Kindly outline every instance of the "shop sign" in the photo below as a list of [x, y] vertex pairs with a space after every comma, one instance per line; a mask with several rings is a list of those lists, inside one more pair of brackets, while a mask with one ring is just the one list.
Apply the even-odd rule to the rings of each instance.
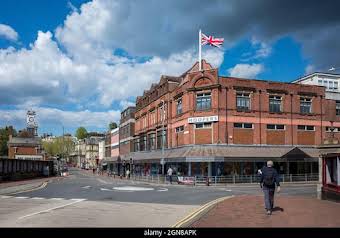
[[215, 116], [199, 117], [194, 117], [188, 118], [188, 123], [197, 123], [212, 122], [218, 121], [218, 117], [216, 114]]
[[223, 162], [224, 160], [224, 158], [222, 157], [186, 157], [186, 162]]

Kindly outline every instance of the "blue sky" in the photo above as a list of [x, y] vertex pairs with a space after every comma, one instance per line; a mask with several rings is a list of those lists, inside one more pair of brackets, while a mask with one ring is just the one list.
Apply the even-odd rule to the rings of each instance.
[[[336, 12], [331, 8], [327, 10], [330, 21], [320, 14], [313, 18], [308, 16], [328, 6], [321, 6], [314, 1], [310, 2], [310, 13], [296, 12], [302, 5], [288, 1], [284, 7], [293, 9], [291, 18], [283, 22], [280, 14], [275, 10], [283, 8], [279, 4], [268, 4], [258, 1], [245, 4], [233, 1], [214, 1], [210, 4], [202, 3], [199, 8], [188, 1], [165, 1], [161, 3], [151, 0], [142, 3], [138, 1], [102, 0], [85, 1], [81, 0], [60, 0], [56, 1], [34, 0], [1, 0], [0, 8], [0, 127], [11, 124], [20, 129], [25, 128], [25, 110], [32, 108], [37, 111], [39, 126], [39, 133], [61, 134], [63, 125], [66, 132], [73, 133], [78, 126], [84, 126], [90, 131], [106, 131], [109, 121], [119, 121], [120, 111], [125, 107], [134, 103], [135, 97], [143, 93], [153, 82], [157, 82], [162, 74], [179, 75], [191, 66], [197, 58], [197, 32], [200, 27], [204, 33], [226, 38], [223, 50], [203, 46], [203, 54], [215, 67], [219, 67], [220, 75], [288, 82], [316, 70], [320, 71], [337, 64], [336, 49], [329, 51], [330, 46], [339, 47], [331, 39], [338, 38], [339, 19], [335, 17]], [[320, 35], [310, 38], [310, 34], [319, 28]], [[266, 15], [260, 18], [261, 11], [265, 11]], [[188, 12], [188, 6], [193, 10]]]

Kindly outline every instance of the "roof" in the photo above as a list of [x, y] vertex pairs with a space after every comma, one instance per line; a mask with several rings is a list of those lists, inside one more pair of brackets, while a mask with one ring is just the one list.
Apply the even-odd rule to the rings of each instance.
[[313, 76], [318, 75], [328, 76], [332, 77], [336, 77], [340, 78], [340, 74], [329, 73], [319, 72], [314, 72], [309, 74], [308, 74], [299, 78], [295, 80], [291, 81], [291, 83], [297, 83], [302, 81]]
[[8, 142], [9, 145], [19, 144], [26, 145], [37, 145], [41, 144], [41, 138], [39, 137], [31, 137], [27, 138], [19, 137], [12, 137]]
[[[185, 146], [177, 148], [164, 150], [164, 158], [174, 158], [197, 157], [213, 157], [236, 158], [250, 158], [265, 159], [274, 158], [291, 159], [293, 154], [300, 158], [317, 158], [319, 155], [319, 150], [315, 147], [305, 147], [283, 146], [272, 146], [236, 145], [220, 145], [201, 145]], [[132, 158], [135, 160], [141, 160], [158, 159], [162, 158], [161, 150], [157, 150], [149, 152], [133, 152], [126, 156], [128, 158]]]

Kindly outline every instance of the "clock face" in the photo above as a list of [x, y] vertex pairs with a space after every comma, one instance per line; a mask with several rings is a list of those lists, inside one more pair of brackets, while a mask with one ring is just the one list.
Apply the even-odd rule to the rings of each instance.
[[33, 116], [32, 118], [31, 116], [29, 119], [29, 122], [33, 122], [34, 120]]

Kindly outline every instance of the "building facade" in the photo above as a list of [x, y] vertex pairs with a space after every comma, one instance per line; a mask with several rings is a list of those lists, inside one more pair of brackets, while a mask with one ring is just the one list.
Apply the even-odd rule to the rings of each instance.
[[338, 74], [316, 72], [311, 74], [310, 74], [293, 81], [292, 83], [304, 84], [311, 85], [316, 85], [325, 87], [325, 92], [326, 90], [325, 97], [327, 99], [340, 100], [340, 75]]
[[[337, 114], [336, 101], [325, 98], [325, 88], [321, 86], [245, 79], [219, 76], [218, 69], [214, 69], [207, 62], [203, 61], [205, 71], [198, 71], [198, 63], [179, 77], [162, 76], [158, 84], [154, 84], [136, 100], [134, 152], [129, 155], [135, 164], [137, 173], [148, 174], [158, 174], [171, 165], [178, 172], [185, 175], [212, 175], [216, 176], [232, 174], [246, 175], [255, 173], [269, 159], [273, 159], [281, 174], [318, 173], [318, 150], [316, 146], [320, 145], [324, 139], [330, 136], [331, 129], [340, 127], [340, 118]], [[161, 161], [165, 161], [165, 169], [161, 165]]]

